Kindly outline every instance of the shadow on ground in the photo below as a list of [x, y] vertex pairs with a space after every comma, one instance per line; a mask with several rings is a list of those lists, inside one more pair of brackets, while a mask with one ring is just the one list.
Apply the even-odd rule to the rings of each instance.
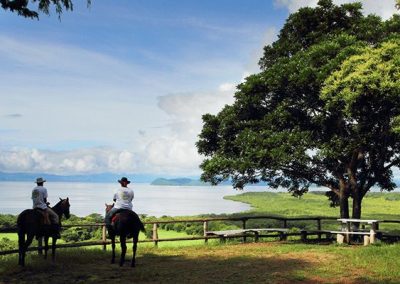
[[233, 245], [230, 249], [190, 249], [188, 253], [184, 249], [165, 251], [150, 250], [141, 254], [137, 257], [137, 266], [133, 268], [129, 267], [129, 256], [125, 267], [120, 267], [116, 264], [110, 264], [110, 253], [99, 250], [74, 250], [59, 252], [56, 264], [52, 264], [50, 260], [44, 260], [35, 254], [31, 254], [27, 260], [27, 265], [24, 269], [16, 265], [17, 257], [2, 261], [6, 268], [0, 270], [0, 283], [150, 283], [316, 283], [373, 283], [362, 279], [325, 279], [312, 274], [318, 267], [328, 265], [314, 259], [306, 258], [300, 254], [287, 253], [273, 254], [262, 251], [258, 254], [253, 252], [250, 254], [246, 253], [246, 247], [238, 246], [238, 252]]

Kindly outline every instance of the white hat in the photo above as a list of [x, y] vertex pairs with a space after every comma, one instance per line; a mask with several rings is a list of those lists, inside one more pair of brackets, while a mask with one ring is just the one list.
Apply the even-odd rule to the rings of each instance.
[[40, 177], [36, 179], [36, 183], [43, 183], [47, 181], [41, 177]]

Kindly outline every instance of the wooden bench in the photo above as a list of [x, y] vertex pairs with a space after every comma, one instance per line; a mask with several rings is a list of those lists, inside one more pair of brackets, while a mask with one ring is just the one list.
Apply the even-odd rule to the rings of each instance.
[[332, 239], [332, 235], [333, 235], [332, 231], [326, 230], [301, 230], [300, 233], [302, 243], [307, 241], [307, 237], [311, 235], [316, 235], [318, 236], [318, 240], [321, 240], [321, 236], [324, 235], [325, 235], [326, 239], [328, 240]]
[[345, 240], [348, 244], [350, 241], [349, 235], [358, 235], [363, 236], [364, 244], [365, 245], [367, 245], [375, 242], [376, 232], [371, 233], [370, 231], [329, 231], [333, 234], [336, 234], [337, 236], [337, 243], [341, 244], [345, 242]]
[[289, 230], [290, 229], [282, 228], [253, 228], [251, 229], [237, 229], [233, 230], [215, 231], [208, 231], [206, 232], [206, 236], [212, 236], [210, 235], [219, 236], [223, 241], [223, 239], [236, 236], [239, 237], [244, 237], [248, 236], [250, 237], [254, 237], [256, 243], [258, 241], [260, 236], [263, 236], [260, 234], [267, 232], [275, 232], [279, 233], [279, 236], [280, 240], [286, 240], [287, 234]]

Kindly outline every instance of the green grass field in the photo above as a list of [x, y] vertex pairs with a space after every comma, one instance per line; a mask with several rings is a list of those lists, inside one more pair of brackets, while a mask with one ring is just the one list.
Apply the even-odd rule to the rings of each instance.
[[[365, 247], [358, 245], [338, 245], [330, 243], [303, 244], [290, 238], [288, 242], [270, 241], [240, 244], [240, 240], [227, 241], [224, 245], [215, 240], [206, 244], [202, 241], [159, 242], [158, 247], [151, 243], [140, 243], [138, 248], [137, 267], [133, 269], [127, 266], [122, 268], [110, 264], [110, 246], [104, 252], [99, 246], [75, 249], [58, 249], [56, 263], [52, 264], [50, 260], [45, 261], [34, 252], [28, 253], [26, 268], [17, 267], [17, 255], [0, 256], [0, 283], [47, 283], [50, 276], [53, 283], [105, 283], [110, 281], [124, 283], [280, 283], [400, 283], [400, 244], [391, 245], [382, 243]], [[307, 194], [298, 200], [286, 193], [245, 193], [237, 196], [230, 196], [225, 198], [252, 204], [252, 210], [232, 215], [278, 215], [287, 217], [310, 216], [338, 216], [338, 208], [331, 208], [325, 196], [318, 194]], [[371, 194], [366, 197], [363, 204], [363, 218], [400, 219], [400, 194], [395, 193], [387, 194]], [[188, 236], [185, 232], [159, 230], [159, 238], [174, 238]], [[3, 236], [16, 242], [16, 234], [0, 234], [0, 240]], [[128, 261], [132, 255], [128, 244]], [[391, 225], [390, 230], [397, 230], [396, 225]]]
[[[296, 198], [287, 193], [253, 192], [249, 192], [233, 196], [226, 196], [225, 199], [243, 202], [251, 205], [252, 209], [246, 213], [255, 213], [275, 215], [279, 215], [287, 217], [312, 216], [330, 216], [337, 217], [339, 214], [339, 208], [333, 208], [329, 206], [329, 201], [324, 195], [310, 192], [304, 195], [300, 198]], [[400, 219], [400, 193], [370, 193], [363, 199], [362, 218], [387, 219]], [[351, 211], [351, 202], [349, 206]]]
[[44, 260], [32, 252], [28, 255], [26, 268], [17, 267], [17, 256], [0, 257], [0, 283], [46, 283], [50, 278], [52, 283], [104, 283], [114, 281], [121, 283], [301, 283], [397, 283], [400, 278], [400, 245], [387, 245], [363, 247], [359, 246], [314, 245], [273, 242], [263, 243], [194, 245], [187, 247], [159, 248], [138, 246], [137, 267], [132, 269], [127, 264], [122, 268], [110, 264], [110, 251], [103, 251], [99, 249], [61, 249], [57, 251], [57, 262], [53, 265], [50, 260]]

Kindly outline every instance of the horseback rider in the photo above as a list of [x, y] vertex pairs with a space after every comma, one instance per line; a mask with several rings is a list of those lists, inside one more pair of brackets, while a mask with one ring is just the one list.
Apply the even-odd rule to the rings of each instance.
[[45, 219], [44, 223], [46, 223], [46, 214], [51, 224], [51, 228], [54, 233], [54, 237], [59, 238], [61, 238], [59, 231], [60, 231], [60, 227], [59, 216], [50, 208], [47, 206], [50, 204], [47, 200], [48, 194], [47, 195], [47, 190], [43, 185], [46, 180], [41, 177], [40, 177], [36, 179], [36, 182], [37, 186], [33, 188], [32, 193], [33, 209], [39, 209], [44, 211], [44, 219]]
[[129, 183], [130, 185], [130, 181], [125, 177], [123, 177], [118, 181], [120, 184], [120, 188], [117, 189], [114, 193], [113, 197], [113, 201], [115, 202], [114, 206], [110, 211], [106, 213], [105, 218], [105, 223], [107, 227], [107, 228], [111, 228], [112, 222], [112, 217], [117, 211], [121, 209], [125, 209], [132, 210], [132, 201], [134, 197], [134, 194], [132, 189], [127, 187]]

